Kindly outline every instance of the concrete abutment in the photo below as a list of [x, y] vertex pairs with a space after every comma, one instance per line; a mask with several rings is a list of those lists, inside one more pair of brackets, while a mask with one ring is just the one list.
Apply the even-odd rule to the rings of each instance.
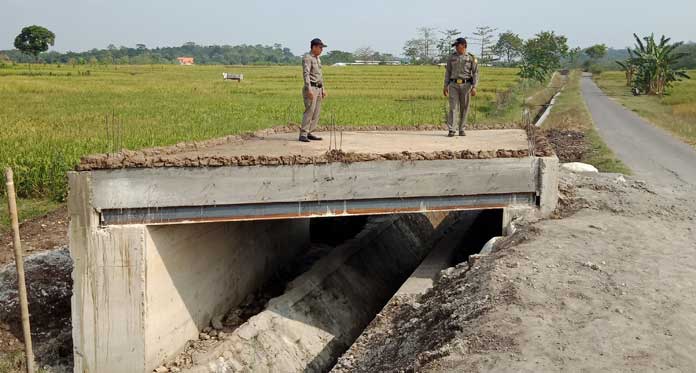
[[309, 243], [309, 221], [305, 219], [252, 222], [230, 222], [168, 226], [127, 225], [102, 227], [94, 210], [83, 202], [88, 200], [83, 193], [90, 187], [87, 174], [72, 174], [70, 178], [71, 254], [75, 263], [72, 307], [75, 372], [149, 372], [182, 350], [188, 340], [197, 338], [199, 331], [210, 323], [211, 318], [238, 304], [281, 266], [306, 248]]

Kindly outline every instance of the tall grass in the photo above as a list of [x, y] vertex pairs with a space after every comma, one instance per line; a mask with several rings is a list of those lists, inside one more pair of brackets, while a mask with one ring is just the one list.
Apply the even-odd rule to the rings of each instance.
[[[18, 193], [23, 197], [49, 197], [58, 201], [65, 197], [65, 174], [83, 155], [109, 151], [113, 145], [106, 132], [104, 115], [114, 112], [123, 124], [123, 147], [133, 149], [172, 144], [183, 141], [206, 139], [301, 121], [303, 106], [301, 96], [302, 80], [300, 67], [178, 66], [127, 66], [77, 67], [53, 66], [15, 66], [0, 69], [0, 166], [11, 165], [16, 169]], [[324, 67], [329, 98], [325, 101], [323, 122], [333, 117], [339, 125], [406, 125], [443, 123], [446, 101], [441, 92], [444, 70], [434, 66], [368, 66], [364, 67]], [[519, 85], [516, 69], [483, 68], [475, 112], [470, 115], [478, 124], [508, 122], [519, 118], [523, 91], [531, 88]], [[222, 81], [222, 72], [244, 73], [245, 80], [240, 83]], [[504, 92], [512, 92], [512, 98]]]

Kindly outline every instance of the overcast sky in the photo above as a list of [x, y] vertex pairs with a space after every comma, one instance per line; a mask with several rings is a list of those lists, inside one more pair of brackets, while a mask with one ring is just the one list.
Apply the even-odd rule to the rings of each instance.
[[10, 49], [16, 36], [22, 27], [33, 24], [45, 26], [57, 34], [55, 51], [82, 51], [94, 48], [104, 48], [109, 44], [132, 46], [140, 42], [149, 46], [178, 46], [190, 40], [199, 44], [283, 44], [297, 54], [304, 52], [311, 38], [320, 37], [333, 49], [351, 51], [364, 46], [400, 55], [404, 42], [414, 36], [418, 26], [429, 26], [441, 29], [456, 28], [468, 36], [478, 25], [489, 25], [504, 31], [509, 29], [526, 38], [541, 30], [553, 30], [568, 37], [571, 47], [603, 43], [618, 48], [632, 45], [632, 32], [665, 34], [681, 41], [696, 41], [696, 0], [592, 0], [568, 1], [559, 0], [437, 1], [387, 0], [299, 1], [275, 0], [254, 1], [186, 0], [0, 0], [0, 49]]

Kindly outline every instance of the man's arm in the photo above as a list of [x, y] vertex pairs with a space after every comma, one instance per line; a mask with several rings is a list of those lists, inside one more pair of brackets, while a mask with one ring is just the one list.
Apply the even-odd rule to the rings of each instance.
[[478, 84], [479, 80], [479, 67], [478, 62], [475, 58], [473, 63], [472, 70], [472, 82], [473, 80], [472, 87], [475, 88], [476, 88]]
[[451, 62], [451, 58], [448, 58], [446, 65], [445, 71], [444, 82], [444, 88], [446, 89], [448, 86], [450, 82], [451, 71], [452, 67]]
[[449, 95], [448, 88], [450, 82], [451, 70], [452, 69], [451, 62], [451, 58], [448, 58], [445, 69], [445, 73], [443, 91], [443, 95], [447, 97]]
[[311, 57], [307, 56], [306, 55], [303, 59], [303, 74], [304, 84], [305, 88], [309, 88], [311, 85], [310, 77], [311, 63]]

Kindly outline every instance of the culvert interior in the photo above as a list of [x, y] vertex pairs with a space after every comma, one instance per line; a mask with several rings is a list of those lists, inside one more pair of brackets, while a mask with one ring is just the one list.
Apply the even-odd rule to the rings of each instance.
[[431, 286], [439, 271], [466, 259], [469, 255], [476, 254], [491, 237], [500, 235], [502, 231], [502, 209], [462, 212], [311, 219], [310, 224], [311, 239], [308, 247], [279, 269], [255, 291], [251, 292], [240, 305], [234, 306], [210, 326], [203, 329], [202, 337], [188, 343], [185, 351], [167, 362], [166, 367], [175, 367], [191, 372], [220, 372], [243, 369], [256, 372], [325, 372], [330, 370], [342, 354], [346, 351], [385, 304], [397, 294], [405, 291], [421, 293]]

